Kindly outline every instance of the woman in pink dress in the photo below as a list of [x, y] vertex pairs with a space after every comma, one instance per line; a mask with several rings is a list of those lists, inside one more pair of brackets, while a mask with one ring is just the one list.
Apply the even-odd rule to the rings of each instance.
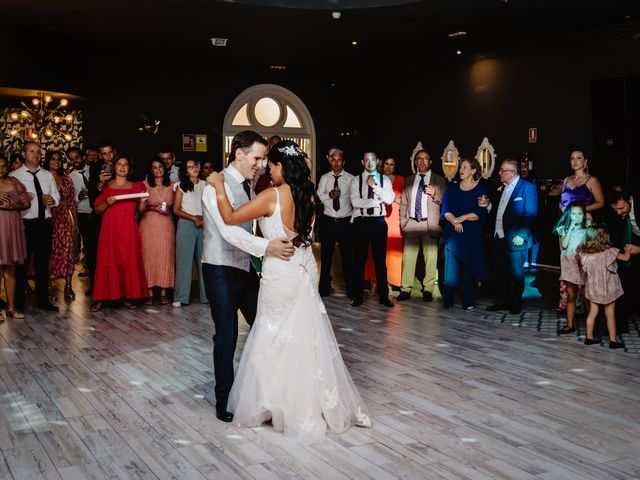
[[51, 254], [49, 265], [49, 276], [51, 280], [64, 277], [65, 281], [64, 295], [66, 300], [71, 301], [76, 298], [72, 288], [72, 277], [74, 270], [74, 248], [77, 235], [77, 203], [75, 199], [75, 192], [73, 182], [64, 172], [62, 162], [62, 155], [60, 151], [48, 151], [45, 157], [44, 169], [50, 171], [55, 179], [60, 196], [60, 201], [57, 206], [51, 208], [53, 234]]
[[388, 283], [392, 286], [401, 287], [403, 246], [403, 240], [400, 228], [399, 213], [399, 206], [402, 193], [404, 186], [404, 177], [395, 174], [396, 163], [394, 158], [390, 157], [383, 162], [383, 173], [391, 180], [395, 196], [394, 204], [386, 206], [386, 221], [388, 225], [387, 256], [386, 254], [387, 268], [387, 277]]
[[146, 193], [146, 186], [140, 182], [131, 182], [128, 178], [130, 170], [130, 163], [128, 157], [118, 156], [115, 162], [115, 179], [103, 185], [97, 184], [103, 189], [96, 198], [94, 204], [94, 213], [103, 215], [98, 243], [96, 271], [94, 276], [93, 297], [94, 302], [90, 310], [96, 312], [101, 309], [105, 300], [124, 300], [125, 308], [134, 309], [137, 307], [129, 300], [144, 298], [147, 294], [147, 287], [142, 256], [140, 234], [136, 219], [136, 213], [141, 202], [139, 197], [127, 198], [118, 198], [125, 195], [137, 195]]
[[6, 314], [17, 319], [24, 318], [24, 314], [15, 310], [14, 304], [15, 288], [15, 265], [23, 264], [27, 255], [26, 239], [20, 211], [30, 207], [31, 198], [22, 183], [8, 175], [10, 169], [8, 160], [0, 154], [0, 280], [4, 277], [7, 309], [0, 311], [0, 322], [5, 320]]
[[586, 322], [587, 331], [585, 345], [600, 344], [600, 339], [594, 338], [594, 331], [595, 321], [599, 311], [599, 306], [603, 305], [610, 339], [609, 348], [624, 348], [625, 344], [621, 341], [617, 341], [615, 313], [615, 302], [624, 292], [617, 271], [617, 260], [626, 261], [630, 259], [631, 245], [626, 245], [623, 254], [617, 248], [612, 248], [610, 238], [604, 226], [590, 227], [582, 244], [578, 248], [577, 256], [585, 275], [585, 296], [590, 302], [589, 311]]
[[160, 288], [161, 305], [165, 305], [169, 303], [166, 289], [175, 287], [175, 228], [173, 218], [173, 209], [174, 185], [169, 179], [169, 174], [164, 163], [158, 159], [154, 159], [150, 163], [146, 179], [144, 183], [147, 190], [149, 197], [141, 202], [140, 209], [142, 216], [140, 227], [143, 259], [148, 288], [148, 296], [145, 304], [150, 306], [153, 302], [153, 287]]

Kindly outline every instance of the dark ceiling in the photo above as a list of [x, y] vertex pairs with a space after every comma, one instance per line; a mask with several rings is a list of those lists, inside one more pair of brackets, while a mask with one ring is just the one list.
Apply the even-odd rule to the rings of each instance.
[[[102, 2], [82, 0], [23, 0], [2, 6], [0, 46], [5, 65], [22, 71], [34, 60], [46, 70], [42, 73], [50, 82], [59, 79], [62, 87], [82, 75], [84, 88], [116, 81], [125, 75], [143, 82], [160, 82], [196, 72], [213, 76], [244, 76], [278, 65], [286, 66], [287, 70], [273, 74], [339, 78], [344, 76], [364, 81], [381, 72], [401, 75], [445, 61], [454, 62], [473, 56], [567, 37], [580, 32], [600, 30], [637, 22], [640, 17], [640, 0], [439, 0], [417, 1], [399, 6], [371, 8], [342, 8], [340, 20], [334, 19], [327, 7], [333, 5], [363, 5], [345, 0], [247, 0], [247, 3], [322, 6], [322, 9], [257, 6], [219, 0], [109, 0]], [[210, 37], [229, 38], [227, 47], [212, 47]], [[23, 72], [24, 84], [15, 86], [38, 87], [28, 72]], [[466, 30], [466, 37], [451, 39], [448, 34]], [[59, 70], [54, 77], [49, 70], [53, 65]], [[368, 4], [381, 4], [383, 0], [374, 0]], [[463, 52], [458, 56], [454, 53], [458, 48]]]

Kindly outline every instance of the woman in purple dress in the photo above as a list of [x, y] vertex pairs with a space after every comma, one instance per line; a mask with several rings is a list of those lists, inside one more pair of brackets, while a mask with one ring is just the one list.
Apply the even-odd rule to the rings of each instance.
[[16, 310], [14, 306], [15, 286], [15, 265], [23, 264], [27, 255], [25, 232], [20, 211], [30, 207], [31, 197], [21, 182], [8, 175], [10, 169], [9, 162], [4, 156], [0, 155], [0, 281], [4, 276], [7, 310], [0, 310], [0, 322], [5, 320], [6, 314], [16, 319], [24, 318], [24, 314]]
[[[600, 182], [596, 177], [589, 174], [588, 159], [584, 151], [577, 149], [571, 152], [570, 164], [574, 174], [564, 179], [560, 202], [560, 209], [563, 214], [569, 204], [579, 202], [585, 205], [587, 214], [587, 224], [591, 223], [593, 214], [595, 212], [603, 207], [605, 202], [602, 188]], [[563, 312], [567, 310], [567, 304], [569, 297], [578, 293], [574, 291], [561, 280], [560, 283], [560, 297], [559, 310]], [[558, 331], [560, 333], [572, 333], [571, 328], [566, 327]]]

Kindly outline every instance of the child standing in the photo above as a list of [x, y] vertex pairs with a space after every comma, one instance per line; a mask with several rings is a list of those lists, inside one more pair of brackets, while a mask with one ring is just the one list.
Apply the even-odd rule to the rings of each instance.
[[630, 257], [631, 245], [625, 245], [624, 253], [620, 253], [618, 249], [612, 248], [609, 235], [603, 226], [589, 227], [583, 244], [579, 247], [576, 256], [580, 262], [585, 275], [585, 296], [590, 302], [590, 306], [587, 321], [587, 334], [584, 344], [589, 345], [601, 342], [593, 337], [595, 321], [599, 310], [599, 305], [603, 305], [610, 339], [609, 348], [624, 348], [625, 344], [616, 340], [615, 301], [624, 293], [617, 272], [617, 265], [616, 260], [628, 261]]
[[574, 320], [576, 308], [576, 302], [578, 291], [584, 284], [584, 275], [576, 258], [576, 251], [583, 241], [587, 231], [587, 217], [585, 205], [581, 202], [574, 202], [569, 204], [563, 215], [554, 228], [554, 232], [560, 236], [560, 244], [561, 254], [560, 259], [561, 271], [560, 280], [564, 282], [567, 295], [566, 314], [567, 324], [558, 330], [557, 334], [568, 334], [576, 331]]

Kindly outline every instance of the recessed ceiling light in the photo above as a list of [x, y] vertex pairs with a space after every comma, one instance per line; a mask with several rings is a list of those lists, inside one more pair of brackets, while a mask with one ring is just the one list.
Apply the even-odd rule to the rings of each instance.
[[462, 50], [461, 49], [457, 49], [456, 51], [456, 55], [460, 55], [462, 54]]
[[331, 15], [332, 15], [332, 18], [337, 20], [341, 18], [341, 12], [337, 11], [333, 11]]
[[228, 42], [228, 38], [225, 38], [213, 37], [211, 38], [210, 39], [211, 43], [213, 46], [222, 47], [226, 47]]
[[352, 45], [357, 46], [358, 44], [358, 42], [354, 40], [353, 42], [352, 40]]
[[464, 31], [457, 31], [459, 32], [455, 32], [448, 35], [450, 39], [451, 38], [455, 38], [462, 37], [468, 34]]
[[277, 70], [286, 70], [287, 67], [283, 65], [272, 65], [271, 64], [270, 69]]

